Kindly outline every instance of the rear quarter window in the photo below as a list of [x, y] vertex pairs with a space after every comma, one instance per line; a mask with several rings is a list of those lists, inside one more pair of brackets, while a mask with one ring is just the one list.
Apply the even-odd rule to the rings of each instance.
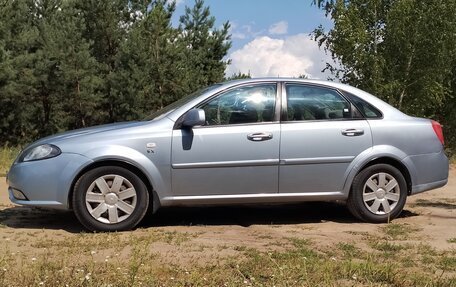
[[378, 118], [382, 118], [383, 116], [381, 112], [376, 108], [372, 105], [366, 101], [350, 93], [343, 91], [344, 96], [346, 96], [355, 106], [365, 118], [369, 118], [373, 119]]

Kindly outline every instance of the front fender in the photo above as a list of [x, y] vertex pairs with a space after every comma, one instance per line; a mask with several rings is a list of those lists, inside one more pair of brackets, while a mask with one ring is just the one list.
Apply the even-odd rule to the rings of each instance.
[[[130, 164], [141, 170], [148, 179], [160, 198], [164, 197], [171, 192], [170, 185], [170, 174], [169, 157], [167, 163], [165, 158], [156, 157], [152, 159], [140, 152], [132, 148], [118, 145], [110, 145], [89, 150], [85, 155], [90, 158], [95, 162], [105, 161], [107, 160], [122, 161]], [[151, 153], [151, 157], [156, 156]], [[155, 158], [158, 162], [153, 162]]]

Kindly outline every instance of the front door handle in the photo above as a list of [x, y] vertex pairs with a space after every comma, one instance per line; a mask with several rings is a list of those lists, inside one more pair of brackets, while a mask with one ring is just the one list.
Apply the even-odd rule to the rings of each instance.
[[273, 138], [273, 134], [268, 132], [262, 132], [258, 133], [254, 133], [247, 135], [247, 139], [253, 141], [262, 141], [269, 140]]
[[342, 130], [342, 135], [347, 136], [359, 136], [364, 134], [364, 130], [360, 129], [345, 129], [347, 130]]

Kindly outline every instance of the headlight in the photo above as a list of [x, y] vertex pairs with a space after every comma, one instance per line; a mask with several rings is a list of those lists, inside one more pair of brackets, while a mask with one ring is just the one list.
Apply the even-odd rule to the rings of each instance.
[[48, 144], [44, 144], [25, 151], [22, 155], [19, 161], [22, 162], [26, 162], [30, 161], [41, 160], [55, 157], [61, 154], [61, 150], [56, 146]]

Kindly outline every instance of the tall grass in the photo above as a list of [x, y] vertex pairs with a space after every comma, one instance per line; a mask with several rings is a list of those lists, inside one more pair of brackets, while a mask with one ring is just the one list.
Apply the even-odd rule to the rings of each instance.
[[11, 165], [20, 151], [20, 147], [14, 147], [2, 146], [4, 147], [0, 147], [0, 176], [5, 176], [9, 169]]

